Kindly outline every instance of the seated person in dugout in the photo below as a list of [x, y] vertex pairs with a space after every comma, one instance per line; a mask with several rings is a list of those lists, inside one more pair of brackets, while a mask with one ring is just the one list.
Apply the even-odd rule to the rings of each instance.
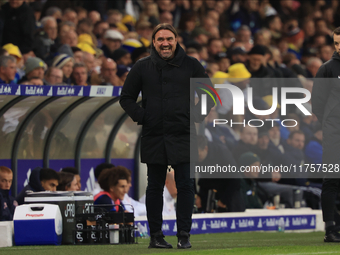
[[59, 184], [57, 187], [57, 190], [60, 191], [80, 191], [77, 179], [75, 175], [71, 173], [65, 172], [60, 172], [59, 175], [60, 179]]
[[58, 174], [55, 170], [47, 168], [35, 167], [37, 168], [33, 169], [29, 178], [29, 184], [24, 187], [16, 198], [17, 201], [19, 205], [24, 204], [24, 199], [27, 195], [27, 194], [31, 192], [46, 191], [56, 191], [56, 189], [59, 184], [59, 179], [60, 179]]
[[125, 211], [125, 208], [122, 202], [127, 191], [128, 181], [130, 177], [130, 171], [126, 168], [122, 166], [119, 166], [108, 169], [105, 169], [100, 175], [98, 181], [99, 185], [103, 190], [94, 197], [94, 205], [117, 205], [111, 207], [110, 210], [117, 212]]

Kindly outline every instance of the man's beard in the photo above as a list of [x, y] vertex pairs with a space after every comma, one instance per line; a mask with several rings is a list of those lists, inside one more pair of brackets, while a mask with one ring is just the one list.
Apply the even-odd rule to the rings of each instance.
[[[162, 58], [166, 60], [171, 59], [174, 53], [175, 52], [172, 52], [172, 46], [168, 45], [170, 46], [165, 47], [161, 46], [160, 47], [158, 52], [161, 57]], [[168, 49], [171, 53], [170, 55], [165, 55], [167, 56], [162, 55], [162, 50], [165, 50], [163, 49]]]

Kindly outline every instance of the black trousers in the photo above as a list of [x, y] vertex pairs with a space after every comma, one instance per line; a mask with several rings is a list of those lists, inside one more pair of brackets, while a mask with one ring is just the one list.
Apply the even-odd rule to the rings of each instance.
[[[148, 170], [148, 183], [146, 193], [146, 202], [147, 216], [151, 235], [161, 230], [163, 219], [162, 220], [163, 200], [163, 193], [167, 172], [167, 165], [163, 165], [147, 164]], [[175, 179], [177, 190], [177, 204], [176, 208], [177, 228], [178, 234], [181, 230], [189, 233], [191, 229], [192, 219], [192, 215], [194, 200], [194, 179], [190, 179], [190, 163], [184, 164], [172, 165], [172, 167], [175, 171]]]
[[335, 211], [335, 201], [336, 203], [337, 194], [339, 191], [340, 179], [333, 179], [325, 178], [323, 181], [322, 187], [321, 202], [323, 217], [323, 221], [325, 222], [330, 221], [334, 221]]

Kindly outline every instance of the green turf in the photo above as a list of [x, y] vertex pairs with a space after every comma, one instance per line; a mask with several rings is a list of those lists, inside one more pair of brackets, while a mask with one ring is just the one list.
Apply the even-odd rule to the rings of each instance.
[[[289, 254], [293, 255], [308, 254], [340, 254], [340, 244], [332, 243], [323, 243], [323, 237], [324, 233], [320, 232], [306, 233], [250, 232], [246, 233], [233, 233], [197, 235], [191, 236], [191, 240], [193, 248], [185, 251], [174, 249], [162, 250], [164, 249], [148, 249], [148, 239], [139, 239], [139, 244], [129, 245], [95, 245], [43, 246], [25, 246], [4, 248], [0, 248], [0, 254], [9, 255], [52, 255], [56, 254], [69, 255], [99, 255], [142, 254], [149, 254], [153, 253], [170, 255], [183, 253], [188, 254], [203, 255], [211, 254], [215, 255], [226, 254], [250, 254], [254, 255], [259, 254]], [[176, 237], [166, 237], [166, 240], [176, 246]]]

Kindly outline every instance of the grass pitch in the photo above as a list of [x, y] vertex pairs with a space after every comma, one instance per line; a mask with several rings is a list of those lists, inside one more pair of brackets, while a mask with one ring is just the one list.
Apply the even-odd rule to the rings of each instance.
[[178, 250], [176, 247], [177, 238], [173, 236], [165, 239], [174, 246], [174, 249], [148, 249], [148, 239], [138, 239], [139, 244], [129, 245], [79, 245], [57, 246], [21, 246], [4, 248], [0, 248], [0, 254], [9, 255], [75, 255], [79, 254], [84, 255], [94, 255], [149, 254], [153, 253], [160, 254], [190, 254], [201, 255], [244, 254], [249, 254], [253, 255], [260, 254], [269, 254], [273, 255], [286, 254], [294, 255], [315, 254], [340, 254], [340, 243], [323, 243], [324, 232], [302, 233], [254, 232], [248, 232], [246, 233], [234, 233], [212, 234], [195, 235], [191, 236], [191, 241], [193, 248], [189, 250]]

